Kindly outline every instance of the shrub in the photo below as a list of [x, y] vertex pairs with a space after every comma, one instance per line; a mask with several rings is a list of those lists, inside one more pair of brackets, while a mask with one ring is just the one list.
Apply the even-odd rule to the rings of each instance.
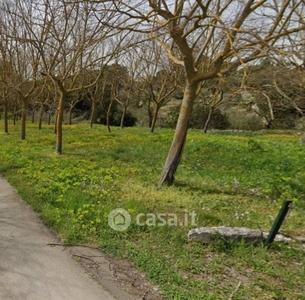
[[[191, 117], [189, 127], [197, 129], [203, 129], [209, 113], [209, 107], [201, 103], [197, 103], [194, 107], [192, 116]], [[223, 130], [229, 128], [230, 123], [226, 115], [219, 109], [215, 109], [212, 114], [209, 126], [209, 129], [219, 129]], [[174, 108], [169, 114], [167, 119], [166, 126], [170, 128], [175, 128], [178, 119], [179, 111], [180, 107], [178, 106]]]

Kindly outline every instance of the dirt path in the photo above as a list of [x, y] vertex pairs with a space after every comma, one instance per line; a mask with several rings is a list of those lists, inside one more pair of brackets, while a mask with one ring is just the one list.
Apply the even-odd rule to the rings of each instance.
[[[49, 243], [57, 243], [56, 239], [48, 229], [44, 226], [39, 218], [0, 174], [0, 300], [7, 300], [52, 300], [81, 300], [85, 299], [92, 300], [111, 300], [160, 299], [155, 293], [144, 277], [139, 275], [130, 265], [126, 265], [127, 273], [121, 272], [123, 262], [104, 256], [100, 251], [82, 247], [73, 247], [68, 249], [60, 246], [50, 246]], [[93, 261], [92, 255], [98, 259]], [[72, 258], [78, 258], [78, 262]], [[133, 271], [135, 274], [132, 278]]]

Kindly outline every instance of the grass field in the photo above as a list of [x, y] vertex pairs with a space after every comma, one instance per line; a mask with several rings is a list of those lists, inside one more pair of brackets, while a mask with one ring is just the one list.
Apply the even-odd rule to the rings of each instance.
[[[5, 134], [0, 126], [0, 171], [39, 214], [46, 224], [55, 231], [65, 243], [86, 243], [95, 244], [105, 251], [133, 261], [139, 270], [144, 271], [152, 283], [159, 285], [165, 299], [203, 300], [234, 299], [305, 299], [305, 252], [303, 247], [296, 243], [291, 244], [275, 243], [267, 250], [263, 245], [252, 246], [241, 243], [230, 243], [220, 240], [204, 246], [187, 240], [187, 233], [194, 226], [180, 226], [186, 213], [195, 210], [197, 227], [206, 226], [242, 226], [269, 231], [284, 200], [291, 199], [301, 210], [292, 209], [280, 232], [295, 236], [305, 236], [305, 146], [299, 143], [300, 135], [293, 132], [270, 132], [244, 133], [214, 132], [203, 135], [199, 130], [190, 130], [184, 154], [173, 186], [157, 188], [157, 184], [173, 135], [173, 130], [159, 129], [152, 135], [147, 128], [127, 128], [122, 130], [115, 128], [109, 135], [105, 127], [96, 125], [91, 131], [87, 124], [64, 126], [63, 156], [55, 155], [55, 139], [53, 128], [45, 125], [40, 132], [34, 124], [28, 124], [27, 139], [21, 142], [19, 125], [10, 125], [10, 134]], [[140, 226], [136, 222], [136, 216], [140, 214], [177, 214], [179, 226]], [[115, 231], [108, 226], [108, 214], [115, 208], [124, 208], [132, 215], [132, 223], [126, 231]]]

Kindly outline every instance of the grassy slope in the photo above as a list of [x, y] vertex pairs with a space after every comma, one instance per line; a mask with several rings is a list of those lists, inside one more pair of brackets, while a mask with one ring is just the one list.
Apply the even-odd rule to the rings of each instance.
[[[108, 134], [103, 126], [96, 126], [90, 131], [87, 125], [64, 126], [64, 155], [55, 156], [54, 134], [51, 127], [46, 126], [39, 132], [34, 125], [29, 124], [27, 141], [19, 140], [19, 127], [10, 126], [10, 135], [0, 133], [0, 170], [18, 190], [21, 195], [37, 210], [47, 225], [56, 230], [63, 240], [70, 243], [95, 243], [106, 251], [134, 261], [138, 268], [145, 271], [153, 283], [159, 284], [166, 299], [229, 299], [234, 292], [234, 299], [305, 299], [305, 285], [304, 251], [297, 245], [275, 244], [268, 250], [261, 246], [255, 247], [239, 244], [228, 244], [219, 240], [206, 247], [187, 241], [187, 232], [193, 226], [137, 226], [134, 220], [137, 213], [177, 213], [183, 221], [184, 211], [197, 211], [197, 226], [245, 226], [268, 231], [284, 199], [293, 199], [298, 206], [304, 209], [305, 179], [305, 147], [298, 143], [299, 136], [293, 134], [267, 133], [216, 133], [204, 135], [199, 131], [190, 130], [184, 156], [178, 171], [176, 183], [170, 187], [157, 188], [156, 184], [173, 135], [173, 130], [159, 130], [153, 135], [144, 128], [113, 129], [113, 133]], [[120, 207], [127, 209], [133, 217], [133, 222], [127, 231], [115, 232], [107, 225], [107, 216], [111, 210]], [[293, 209], [281, 230], [292, 235], [304, 234], [305, 218], [304, 213]]]

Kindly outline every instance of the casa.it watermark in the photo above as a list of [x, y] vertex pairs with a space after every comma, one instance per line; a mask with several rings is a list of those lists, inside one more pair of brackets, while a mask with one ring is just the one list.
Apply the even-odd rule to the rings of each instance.
[[[135, 221], [136, 225], [141, 226], [156, 226], [160, 227], [165, 226], [196, 226], [196, 217], [197, 215], [195, 211], [188, 212], [190, 211], [185, 210], [184, 213], [179, 214], [171, 213], [140, 213], [135, 216]], [[122, 208], [118, 208], [111, 211], [108, 216], [108, 223], [111, 228], [117, 231], [122, 231], [126, 230], [130, 226], [132, 219], [130, 213], [126, 210]]]

